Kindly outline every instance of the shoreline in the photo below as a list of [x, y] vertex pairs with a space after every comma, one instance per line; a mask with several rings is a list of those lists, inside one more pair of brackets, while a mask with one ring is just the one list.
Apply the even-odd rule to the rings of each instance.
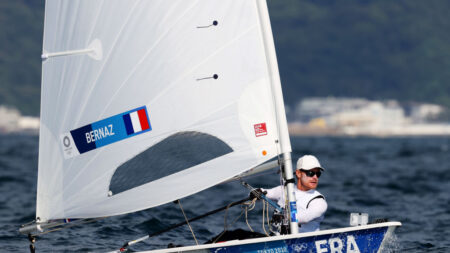
[[352, 126], [340, 127], [324, 127], [310, 126], [306, 124], [296, 123], [290, 123], [288, 126], [289, 134], [292, 136], [315, 136], [319, 137], [321, 136], [344, 137], [377, 137], [381, 138], [388, 137], [429, 137], [450, 136], [450, 124], [417, 124], [403, 125], [384, 127], [356, 127]]

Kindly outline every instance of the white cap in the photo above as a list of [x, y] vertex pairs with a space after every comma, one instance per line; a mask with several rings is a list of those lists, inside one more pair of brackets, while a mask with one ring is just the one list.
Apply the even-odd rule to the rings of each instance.
[[321, 166], [318, 160], [315, 156], [311, 155], [305, 155], [297, 160], [297, 169], [310, 170], [315, 168], [319, 168], [322, 170], [324, 170]]

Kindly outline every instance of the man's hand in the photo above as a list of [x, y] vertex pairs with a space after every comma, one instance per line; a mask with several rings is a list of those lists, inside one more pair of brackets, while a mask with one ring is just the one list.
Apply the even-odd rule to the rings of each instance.
[[255, 189], [251, 191], [249, 195], [252, 200], [256, 198], [256, 199], [260, 200], [262, 197], [260, 196], [267, 194], [267, 193], [265, 190], [264, 192], [259, 188], [257, 189]]

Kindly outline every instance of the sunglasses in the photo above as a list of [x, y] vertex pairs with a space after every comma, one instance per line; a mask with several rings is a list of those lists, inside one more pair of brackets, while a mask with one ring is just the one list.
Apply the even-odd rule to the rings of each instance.
[[321, 175], [321, 171], [317, 171], [317, 172], [309, 170], [300, 170], [303, 172], [309, 177], [313, 177], [315, 174], [317, 177], [318, 179]]

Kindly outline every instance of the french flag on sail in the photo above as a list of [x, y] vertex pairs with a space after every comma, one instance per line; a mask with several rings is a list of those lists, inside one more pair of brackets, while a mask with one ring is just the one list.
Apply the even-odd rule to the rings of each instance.
[[133, 112], [128, 113], [123, 115], [123, 119], [125, 124], [127, 135], [130, 135], [135, 134], [150, 129], [150, 126], [147, 113], [145, 109], [140, 109]]

